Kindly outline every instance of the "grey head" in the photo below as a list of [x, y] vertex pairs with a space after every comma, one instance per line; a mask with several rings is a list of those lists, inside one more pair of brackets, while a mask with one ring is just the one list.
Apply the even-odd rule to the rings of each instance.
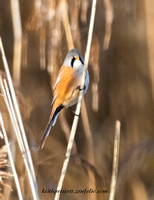
[[84, 61], [80, 54], [80, 53], [77, 49], [73, 49], [69, 51], [65, 58], [63, 65], [66, 66], [74, 68], [78, 68], [84, 66]]

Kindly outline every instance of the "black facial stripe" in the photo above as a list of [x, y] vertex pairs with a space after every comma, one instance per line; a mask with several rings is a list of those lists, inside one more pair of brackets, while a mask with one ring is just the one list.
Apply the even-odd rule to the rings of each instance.
[[83, 65], [84, 65], [84, 62], [82, 58], [80, 56], [79, 58], [80, 60]]
[[72, 68], [75, 60], [75, 57], [72, 57], [71, 64]]

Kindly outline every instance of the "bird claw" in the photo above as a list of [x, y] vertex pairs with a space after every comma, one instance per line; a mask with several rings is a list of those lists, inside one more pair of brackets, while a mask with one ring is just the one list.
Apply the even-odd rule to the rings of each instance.
[[85, 88], [85, 84], [83, 88], [80, 88], [79, 86], [79, 91], [85, 90], [86, 86]]
[[80, 88], [80, 86], [76, 87], [73, 91], [71, 96], [71, 98], [76, 90], [82, 91], [80, 90], [85, 90], [86, 86], [85, 88], [85, 84], [83, 88]]

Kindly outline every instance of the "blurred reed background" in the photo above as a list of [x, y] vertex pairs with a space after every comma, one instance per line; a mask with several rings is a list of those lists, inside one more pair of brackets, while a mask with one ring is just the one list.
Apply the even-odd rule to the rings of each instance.
[[[120, 154], [117, 184], [115, 199], [148, 200], [154, 199], [154, 83], [154, 28], [153, 24], [154, 10], [154, 2], [150, 0], [122, 1], [98, 0], [97, 5], [89, 68], [90, 82], [89, 88], [84, 100], [72, 154], [62, 189], [108, 189], [108, 194], [61, 194], [61, 199], [66, 200], [85, 199], [109, 199], [109, 194], [112, 169], [115, 122], [118, 118], [121, 122]], [[74, 46], [79, 49], [84, 58], [87, 39], [91, 6], [92, 1], [84, 0], [23, 0], [19, 1], [11, 0], [0, 0], [0, 31], [7, 59], [13, 79], [22, 117], [34, 163], [40, 199], [54, 199], [54, 194], [45, 194], [41, 192], [43, 188], [48, 189], [56, 188], [59, 178], [64, 158], [73, 118], [72, 112], [68, 109], [60, 113], [59, 119], [53, 128], [43, 149], [38, 156], [37, 149], [49, 116], [52, 97], [52, 87], [55, 81], [59, 69], [68, 50]], [[2, 96], [0, 96], [0, 111], [3, 116], [5, 126], [10, 142], [23, 194], [25, 200], [32, 199], [30, 189], [27, 185], [28, 181], [23, 162], [14, 136], [6, 107]], [[6, 159], [1, 169], [7, 172], [4, 178], [9, 177], [7, 181], [0, 181], [2, 190], [0, 198], [7, 200], [17, 199], [17, 194], [11, 174], [10, 167], [7, 167], [6, 155], [2, 155]], [[2, 77], [5, 77], [3, 65], [0, 58], [0, 68]], [[1, 146], [5, 143], [0, 138]], [[14, 4], [19, 2], [19, 8]]]

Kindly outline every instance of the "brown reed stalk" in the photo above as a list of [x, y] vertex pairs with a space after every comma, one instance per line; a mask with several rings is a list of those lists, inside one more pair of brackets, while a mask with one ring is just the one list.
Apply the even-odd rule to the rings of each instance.
[[81, 39], [80, 35], [79, 22], [80, 22], [79, 20], [80, 8], [82, 4], [82, 2], [80, 1], [74, 1], [74, 3], [72, 4], [70, 4], [70, 10], [72, 10], [75, 6], [76, 10], [75, 8], [73, 12], [70, 12], [70, 27], [69, 27], [71, 31], [71, 33], [75, 46], [79, 49], [81, 49]]
[[98, 91], [99, 87], [98, 86], [100, 78], [100, 74], [99, 61], [100, 47], [98, 39], [95, 35], [92, 42], [91, 53], [90, 60], [90, 64], [92, 67], [92, 72], [93, 76], [92, 87], [91, 86], [92, 92], [92, 108], [94, 112], [97, 112], [99, 108], [99, 95]]
[[112, 29], [113, 15], [113, 9], [111, 0], [104, 0], [105, 12], [105, 33], [103, 47], [106, 51], [107, 50], [109, 46], [110, 42]]
[[64, 27], [67, 41], [68, 47], [68, 49], [70, 49], [74, 48], [72, 35], [71, 32], [69, 20], [67, 7], [67, 3], [66, 0], [60, 0], [60, 3], [59, 10], [60, 8], [59, 12], [60, 10], [62, 14], [63, 12], [62, 20]]
[[21, 21], [20, 12], [19, 1], [17, 0], [10, 0], [11, 9], [12, 19], [13, 26], [14, 42], [13, 59], [13, 79], [17, 86], [18, 85], [19, 87], [20, 83], [21, 65], [22, 45], [22, 30]]
[[45, 69], [46, 63], [45, 51], [46, 45], [45, 47], [46, 43], [46, 36], [45, 32], [46, 34], [45, 30], [45, 26], [41, 26], [43, 27], [40, 27], [40, 43], [39, 47], [40, 57], [40, 67], [43, 71]]
[[154, 2], [152, 1], [150, 1], [144, 0], [145, 9], [146, 31], [147, 47], [148, 52], [148, 56], [149, 60], [148, 59], [150, 69], [150, 73], [152, 85], [152, 89], [153, 101], [154, 103], [154, 65], [153, 67], [154, 63], [154, 42], [153, 25], [153, 17], [151, 16], [154, 16], [153, 11]]
[[22, 59], [21, 64], [24, 68], [27, 68], [28, 63], [27, 58], [28, 60], [28, 35], [26, 31], [24, 31], [22, 39], [22, 57], [21, 55]]
[[89, 1], [87, 0], [82, 0], [81, 3], [81, 21], [84, 23], [88, 22], [87, 21], [87, 14], [89, 3]]
[[[90, 127], [89, 120], [87, 112], [84, 97], [82, 100], [82, 111], [81, 113], [83, 125], [86, 139], [87, 147], [87, 155], [88, 159], [87, 159], [90, 164], [94, 165], [94, 157], [93, 142], [92, 135]], [[95, 177], [93, 172], [89, 169], [88, 172], [89, 178], [88, 187], [91, 188], [95, 188], [96, 186]], [[89, 196], [89, 200], [96, 200], [96, 193], [93, 193], [95, 194]]]

